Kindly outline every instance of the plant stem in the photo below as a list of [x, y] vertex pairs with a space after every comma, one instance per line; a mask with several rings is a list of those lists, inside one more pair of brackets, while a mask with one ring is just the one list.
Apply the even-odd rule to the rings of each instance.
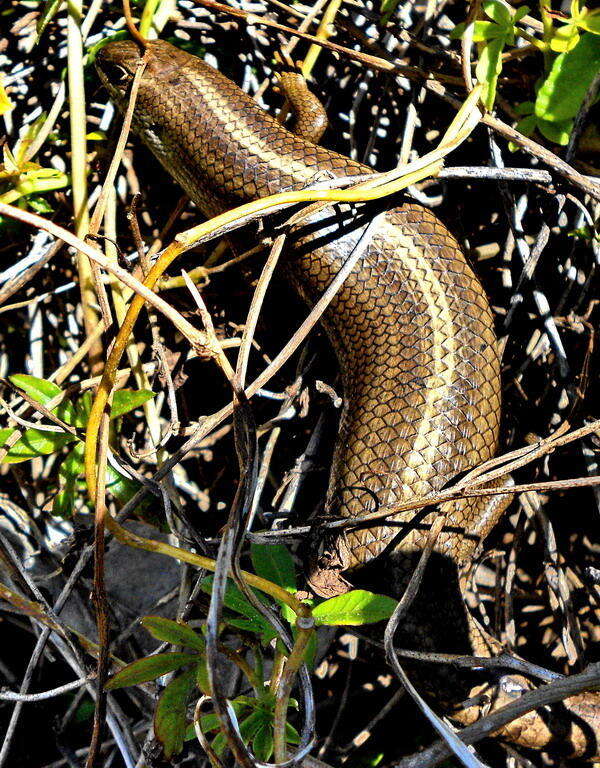
[[274, 754], [275, 762], [281, 763], [286, 761], [286, 727], [288, 703], [294, 680], [300, 667], [304, 660], [307, 646], [314, 632], [314, 620], [308, 606], [303, 606], [304, 612], [298, 613], [296, 622], [297, 634], [294, 645], [286, 664], [277, 689], [273, 723], [274, 735]]
[[[89, 221], [88, 212], [86, 123], [86, 105], [84, 81], [83, 52], [83, 43], [80, 26], [82, 14], [81, 0], [72, 0], [68, 6], [67, 31], [67, 62], [69, 113], [71, 139], [71, 178], [74, 218], [76, 234], [82, 238], [87, 234]], [[85, 332], [87, 336], [91, 335], [99, 323], [100, 317], [95, 308], [96, 300], [92, 271], [89, 259], [80, 252], [76, 255]], [[98, 373], [102, 365], [102, 345], [99, 338], [90, 348], [88, 355], [92, 374]]]

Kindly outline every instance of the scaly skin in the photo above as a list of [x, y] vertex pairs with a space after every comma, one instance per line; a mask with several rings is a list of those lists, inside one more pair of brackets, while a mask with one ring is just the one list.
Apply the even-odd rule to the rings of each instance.
[[[495, 455], [501, 410], [499, 362], [490, 308], [482, 288], [453, 237], [431, 212], [408, 201], [386, 213], [359, 261], [321, 320], [338, 357], [344, 390], [344, 406], [325, 505], [325, 514], [358, 518], [374, 508], [375, 497], [382, 506], [414, 499], [439, 490], [456, 475]], [[370, 169], [290, 133], [223, 75], [196, 58], [161, 41], [150, 43], [134, 114], [134, 128], [158, 159], [208, 217], [246, 201], [332, 179], [369, 173]], [[373, 213], [339, 205], [316, 214], [293, 230], [285, 264], [291, 281], [311, 304], [330, 283], [352, 251]], [[353, 530], [324, 542], [308, 577], [319, 594], [334, 595], [348, 588], [343, 574], [367, 563], [389, 548], [398, 574], [406, 575], [423, 545], [433, 512], [406, 533], [400, 523], [410, 523], [416, 513], [402, 513], [375, 527]], [[436, 555], [456, 569], [467, 564], [474, 550], [495, 524], [505, 504], [465, 500], [444, 506], [448, 524], [436, 543]], [[121, 109], [127, 104], [127, 92], [140, 54], [134, 42], [113, 42], [99, 52], [97, 62], [100, 77]], [[587, 693], [582, 707], [577, 696], [564, 703], [589, 725], [588, 731], [561, 735], [563, 749], [574, 754], [596, 754], [600, 704]], [[553, 739], [539, 713], [505, 727], [503, 737], [540, 748]], [[452, 624], [466, 624], [472, 651], [487, 655], [495, 651], [459, 608], [445, 608]], [[479, 716], [472, 707], [460, 720], [469, 722]]]

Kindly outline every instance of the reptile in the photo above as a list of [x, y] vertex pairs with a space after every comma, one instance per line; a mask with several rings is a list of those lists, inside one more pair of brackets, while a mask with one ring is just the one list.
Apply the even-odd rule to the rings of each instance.
[[[323, 514], [356, 519], [358, 526], [332, 536], [319, 536], [320, 545], [311, 558], [307, 579], [315, 592], [329, 597], [349, 589], [348, 576], [360, 567], [391, 568], [397, 584], [404, 583], [427, 539], [428, 528], [438, 514], [446, 516], [443, 531], [436, 541], [430, 574], [413, 633], [417, 647], [490, 656], [501, 652], [501, 646], [475, 623], [463, 604], [460, 576], [510, 500], [510, 495], [497, 495], [491, 502], [476, 498], [446, 503], [440, 509], [398, 514], [377, 525], [360, 525], [360, 517], [376, 508], [417, 499], [441, 489], [455, 477], [494, 456], [497, 449], [501, 411], [500, 363], [491, 310], [484, 291], [454, 237], [431, 211], [407, 199], [382, 206], [337, 204], [318, 208], [287, 232], [283, 267], [291, 283], [309, 304], [314, 303], [357, 248], [361, 249], [355, 265], [321, 319], [338, 360], [345, 397]], [[321, 123], [323, 115], [300, 80], [290, 75], [284, 85], [299, 116], [295, 133], [288, 130], [229, 79], [202, 60], [163, 41], [148, 42], [131, 127], [204, 214], [209, 217], [249, 201], [281, 192], [372, 173], [372, 169], [316, 144], [322, 130], [302, 129], [303, 114], [312, 112]], [[556, 745], [565, 754], [592, 758], [599, 755], [600, 694], [586, 692], [518, 718], [498, 732], [503, 739], [539, 749]], [[112, 41], [98, 52], [96, 62], [101, 80], [122, 112], [142, 53], [134, 41]], [[470, 689], [470, 698], [485, 691], [488, 711], [500, 707], [532, 686], [525, 677], [512, 673]], [[456, 722], [471, 723], [481, 715], [480, 705], [449, 710]], [[454, 633], [457, 647], [444, 647]]]

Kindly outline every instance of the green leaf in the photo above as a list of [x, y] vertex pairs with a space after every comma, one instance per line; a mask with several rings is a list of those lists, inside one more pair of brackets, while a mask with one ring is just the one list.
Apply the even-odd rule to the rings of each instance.
[[538, 118], [552, 122], [561, 122], [574, 117], [577, 113], [592, 81], [600, 69], [600, 38], [596, 35], [588, 33], [582, 35], [577, 45], [571, 51], [560, 54], [554, 61], [550, 73], [538, 93], [535, 105], [535, 113]]
[[300, 736], [297, 730], [288, 722], [286, 722], [285, 732], [286, 734], [286, 740], [288, 744], [296, 745], [300, 743]]
[[501, 57], [505, 42], [505, 37], [502, 37], [488, 42], [483, 49], [476, 67], [476, 74], [478, 81], [484, 84], [483, 93], [483, 102], [487, 109], [491, 110], [495, 101], [497, 82], [498, 76], [502, 69], [502, 61]]
[[172, 644], [192, 648], [203, 653], [205, 650], [205, 643], [203, 637], [186, 624], [169, 619], [157, 616], [146, 616], [141, 620], [141, 624], [158, 640], [168, 642]]
[[198, 688], [206, 695], [210, 696], [212, 693], [208, 671], [206, 658], [203, 654], [197, 665], [196, 672], [196, 683]]
[[114, 393], [110, 417], [112, 419], [117, 418], [137, 408], [154, 397], [154, 393], [148, 390], [133, 390], [123, 389]]
[[381, 4], [380, 6], [382, 17], [381, 15], [381, 20], [382, 24], [386, 24], [394, 13], [396, 9], [399, 4], [400, 0], [381, 0]]
[[[245, 617], [244, 619], [228, 618], [223, 619], [230, 625], [255, 634], [259, 636], [264, 645], [278, 635], [270, 624], [249, 602], [232, 580], [228, 578], [224, 599], [224, 606], [229, 609]], [[210, 594], [212, 590], [213, 576], [207, 576], [201, 584], [201, 588], [206, 594]], [[261, 601], [266, 602], [265, 597], [255, 590], [253, 591]]]
[[76, 489], [75, 482], [69, 481], [56, 495], [53, 500], [52, 509], [53, 514], [67, 519], [72, 517], [74, 511], [76, 498], [75, 491]]
[[37, 21], [36, 26], [37, 37], [36, 38], [36, 44], [39, 43], [41, 37], [45, 29], [58, 11], [64, 0], [46, 0], [44, 7]]
[[156, 736], [163, 746], [164, 752], [167, 759], [180, 752], [183, 746], [186, 729], [186, 713], [188, 700], [195, 687], [195, 669], [185, 672], [170, 682], [159, 697], [154, 716], [154, 728]]
[[[153, 680], [177, 669], [187, 664], [197, 662], [199, 658], [197, 654], [178, 652], [163, 653], [139, 659], [129, 664], [117, 673], [107, 682], [105, 689], [110, 690], [139, 684]], [[191, 672], [195, 678], [195, 669]]]
[[502, 3], [497, 0], [484, 0], [483, 5], [483, 10], [488, 17], [503, 27], [512, 26], [512, 15], [509, 9]]
[[[245, 744], [249, 744], [264, 723], [264, 712], [260, 711], [254, 711], [243, 719], [239, 719], [239, 732]], [[227, 742], [223, 734], [221, 733], [216, 736], [211, 745], [217, 754], [222, 757], [227, 747]]]
[[78, 442], [67, 454], [62, 463], [59, 470], [59, 475], [66, 481], [78, 479], [84, 472], [84, 442]]
[[137, 492], [140, 487], [138, 482], [130, 479], [109, 464], [106, 471], [106, 490], [122, 505], [126, 504]]
[[474, 25], [473, 38], [473, 42], [481, 42], [506, 36], [506, 31], [504, 28], [493, 22], [487, 21], [476, 21]]
[[108, 138], [104, 131], [92, 131], [86, 135], [86, 140], [91, 141], [104, 141]]
[[600, 34], [600, 9], [597, 9], [590, 11], [578, 19], [578, 26], [584, 30], [594, 34]]
[[257, 635], [263, 645], [267, 645], [273, 638], [277, 637], [277, 634], [273, 627], [261, 616], [259, 619], [254, 620], [243, 618], [225, 618], [226, 623], [241, 630], [252, 633]]
[[81, 428], [85, 428], [87, 426], [93, 398], [91, 391], [85, 391], [77, 401], [75, 405], [75, 421], [74, 426]]
[[[45, 406], [57, 396], [61, 394], [63, 390], [54, 383], [44, 379], [25, 374], [14, 374], [8, 378], [13, 384], [22, 390], [38, 403]], [[74, 419], [74, 408], [69, 400], [63, 400], [63, 402], [53, 408], [51, 411], [68, 424], [73, 425]]]
[[450, 39], [460, 39], [464, 33], [466, 27], [466, 23], [462, 22], [462, 23], [457, 24], [454, 28], [450, 33]]
[[[206, 734], [219, 729], [220, 726], [218, 716], [214, 714], [207, 715], [202, 715], [200, 719], [201, 727], [203, 733]], [[184, 736], [184, 742], [193, 739], [197, 739], [193, 722], [187, 724]]]
[[[33, 429], [26, 429], [22, 436], [9, 451], [2, 463], [18, 463], [59, 451], [66, 445], [79, 438], [64, 432], [44, 431]], [[0, 430], [0, 441], [3, 445], [14, 429], [10, 428]]]
[[[494, 22], [483, 20], [476, 20], [473, 26], [473, 42], [480, 42], [506, 35], [506, 29]], [[450, 34], [450, 39], [458, 39], [462, 38], [466, 29], [466, 23], [461, 23], [454, 28]]]
[[387, 596], [375, 594], [364, 590], [353, 590], [345, 594], [337, 596], [323, 602], [313, 609], [313, 615], [317, 625], [344, 625], [355, 626], [380, 621], [391, 616], [397, 604], [395, 600]]
[[30, 195], [27, 199], [27, 203], [30, 208], [36, 213], [41, 214], [45, 214], [52, 213], [54, 209], [52, 207], [43, 197], [35, 195]]
[[530, 114], [521, 119], [516, 125], [516, 129], [521, 133], [526, 136], [530, 136], [534, 131], [537, 124], [537, 120], [535, 116]]
[[554, 30], [549, 42], [551, 50], [558, 53], [567, 52], [571, 50], [579, 43], [580, 37], [578, 26], [572, 18], [568, 23]]
[[516, 9], [512, 19], [513, 27], [517, 23], [529, 13], [530, 9], [528, 6], [522, 6]]
[[273, 730], [271, 725], [264, 723], [255, 736], [252, 745], [252, 750], [256, 758], [262, 762], [268, 762], [273, 752], [274, 743], [273, 738]]
[[551, 122], [538, 119], [537, 122], [537, 127], [544, 137], [553, 142], [563, 146], [568, 144], [573, 122], [574, 121], [570, 120], [559, 122]]
[[283, 544], [251, 544], [251, 556], [254, 569], [259, 576], [278, 585], [291, 592], [296, 591], [297, 587], [294, 562], [289, 550]]
[[531, 101], [526, 101], [521, 103], [514, 106], [514, 110], [517, 114], [522, 115], [531, 115], [534, 111], [534, 103]]

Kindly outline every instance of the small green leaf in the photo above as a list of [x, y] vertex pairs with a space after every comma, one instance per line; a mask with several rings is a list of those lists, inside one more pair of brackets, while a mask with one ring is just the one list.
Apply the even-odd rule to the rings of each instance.
[[[495, 22], [483, 20], [476, 20], [473, 26], [473, 42], [480, 42], [506, 35], [506, 30]], [[450, 39], [459, 39], [463, 37], [466, 29], [466, 23], [460, 23], [452, 31], [450, 35]]]
[[537, 120], [535, 116], [530, 114], [521, 119], [516, 125], [516, 129], [525, 136], [529, 136], [533, 133], [535, 129], [537, 124]]
[[52, 207], [43, 197], [35, 195], [30, 195], [27, 199], [27, 203], [30, 208], [36, 213], [43, 215], [44, 214], [52, 213], [54, 209]]
[[[198, 655], [180, 652], [172, 653], [163, 653], [139, 659], [129, 664], [117, 673], [107, 682], [105, 689], [110, 690], [139, 684], [153, 680], [190, 663], [198, 662]], [[195, 677], [195, 669], [191, 672]]]
[[140, 486], [138, 482], [130, 479], [120, 472], [115, 469], [112, 465], [108, 465], [106, 472], [106, 490], [122, 505], [126, 504], [137, 492]]
[[512, 20], [513, 25], [520, 21], [529, 13], [530, 9], [528, 6], [522, 6], [516, 9], [514, 14]]
[[381, 20], [382, 24], [386, 24], [394, 13], [396, 9], [399, 4], [400, 0], [381, 0], [381, 4], [380, 6], [382, 17], [381, 15]]
[[514, 110], [517, 114], [522, 115], [531, 115], [534, 111], [534, 103], [530, 101], [526, 101], [521, 103], [514, 106]]
[[86, 428], [92, 404], [92, 395], [90, 391], [85, 391], [75, 404], [75, 421], [74, 426], [82, 428]]
[[600, 34], [600, 9], [597, 9], [590, 11], [578, 19], [578, 24], [580, 28], [594, 34]]
[[[263, 620], [262, 616], [248, 601], [236, 584], [230, 579], [228, 579], [224, 597], [224, 606], [252, 620], [258, 621]], [[211, 594], [214, 578], [212, 575], [205, 578], [201, 584], [201, 589], [207, 594]], [[264, 599], [254, 590], [258, 597], [264, 601]]]
[[537, 127], [544, 137], [551, 141], [560, 145], [565, 146], [568, 144], [573, 122], [572, 120], [557, 122], [550, 122], [545, 120], [537, 119]]
[[[253, 607], [232, 580], [228, 579], [224, 600], [224, 606], [229, 609], [245, 617], [244, 619], [230, 618], [223, 619], [230, 625], [258, 635], [262, 643], [266, 644], [277, 635], [270, 623]], [[201, 584], [201, 588], [206, 594], [210, 594], [212, 590], [213, 576], [208, 576]], [[255, 590], [257, 597], [264, 602], [265, 598]]]
[[574, 117], [577, 113], [592, 81], [600, 69], [600, 37], [586, 32], [571, 51], [562, 53], [555, 59], [550, 73], [538, 93], [535, 105], [535, 113], [538, 118], [552, 122], [562, 122]]
[[289, 550], [283, 544], [251, 544], [251, 556], [254, 569], [259, 576], [278, 585], [291, 592], [296, 591], [297, 587], [294, 562]]
[[52, 509], [53, 514], [67, 519], [73, 516], [75, 505], [75, 482], [69, 481], [56, 495], [53, 500]]
[[483, 102], [487, 109], [491, 110], [495, 101], [497, 82], [498, 76], [502, 69], [502, 60], [501, 56], [505, 43], [505, 38], [501, 37], [487, 43], [483, 49], [476, 67], [476, 74], [478, 81], [484, 84], [483, 95]]
[[488, 17], [503, 27], [512, 26], [512, 15], [509, 9], [502, 3], [497, 0], [484, 0], [483, 5], [483, 10]]
[[113, 397], [110, 418], [115, 419], [137, 408], [154, 397], [154, 393], [148, 390], [133, 390], [123, 389], [116, 392]]
[[[202, 715], [200, 719], [202, 733], [206, 734], [219, 729], [220, 725], [218, 716], [214, 714], [207, 715]], [[195, 727], [193, 721], [187, 725], [184, 737], [184, 742], [192, 739], [196, 739]]]
[[[44, 379], [25, 374], [15, 374], [9, 377], [10, 382], [21, 389], [33, 399], [42, 405], [46, 406], [56, 397], [62, 393], [62, 390], [54, 383]], [[62, 402], [51, 411], [68, 424], [73, 425], [74, 417], [74, 410], [72, 404], [67, 399]]]
[[141, 624], [158, 640], [168, 642], [174, 645], [178, 645], [191, 648], [201, 652], [205, 652], [205, 643], [203, 637], [186, 624], [169, 619], [157, 616], [146, 616], [141, 620]]
[[[239, 729], [240, 734], [245, 744], [249, 744], [265, 722], [265, 711], [259, 710], [251, 713], [242, 719], [238, 714]], [[219, 756], [223, 755], [227, 747], [227, 743], [224, 736], [221, 732], [213, 741], [211, 746]]]
[[226, 623], [241, 630], [255, 634], [259, 637], [262, 644], [267, 645], [277, 634], [273, 627], [261, 616], [260, 619], [255, 620], [243, 618], [229, 618], [225, 619]]
[[59, 475], [67, 481], [70, 480], [75, 480], [84, 474], [84, 442], [78, 442], [67, 454], [62, 463], [59, 470]]
[[296, 745], [300, 743], [300, 736], [297, 730], [288, 722], [286, 722], [285, 732], [286, 734], [286, 740], [288, 744]]
[[337, 596], [323, 602], [313, 609], [313, 615], [317, 625], [344, 625], [355, 626], [380, 621], [391, 616], [397, 604], [395, 600], [387, 596], [376, 594], [363, 590], [354, 590], [345, 594]]
[[70, 518], [74, 512], [78, 481], [82, 475], [84, 470], [84, 446], [83, 442], [78, 442], [74, 446], [67, 454], [59, 467], [60, 489], [53, 501], [53, 514], [66, 518]]
[[506, 36], [506, 30], [496, 23], [487, 21], [476, 21], [474, 25], [473, 40], [475, 42], [482, 42]]
[[[33, 429], [26, 429], [22, 436], [8, 452], [2, 463], [18, 463], [59, 451], [66, 445], [79, 438], [64, 432], [44, 431]], [[2, 429], [0, 433], [0, 440], [3, 444], [14, 429]]]
[[86, 140], [91, 141], [103, 141], [107, 139], [107, 134], [103, 131], [92, 131], [86, 135]]
[[212, 693], [208, 671], [206, 657], [202, 656], [197, 664], [196, 673], [196, 683], [198, 688], [206, 695], [210, 696]]
[[256, 758], [262, 762], [268, 762], [273, 752], [274, 741], [273, 740], [273, 730], [271, 725], [264, 723], [255, 736], [252, 745], [252, 750]]
[[167, 759], [180, 752], [183, 746], [186, 729], [186, 715], [188, 699], [195, 687], [195, 670], [191, 669], [183, 673], [169, 683], [159, 697], [154, 716], [154, 728], [156, 736], [163, 746], [164, 752]]
[[578, 43], [580, 39], [580, 35], [578, 26], [573, 20], [569, 20], [569, 22], [555, 30], [550, 40], [550, 47], [552, 51], [559, 53], [571, 51]]

